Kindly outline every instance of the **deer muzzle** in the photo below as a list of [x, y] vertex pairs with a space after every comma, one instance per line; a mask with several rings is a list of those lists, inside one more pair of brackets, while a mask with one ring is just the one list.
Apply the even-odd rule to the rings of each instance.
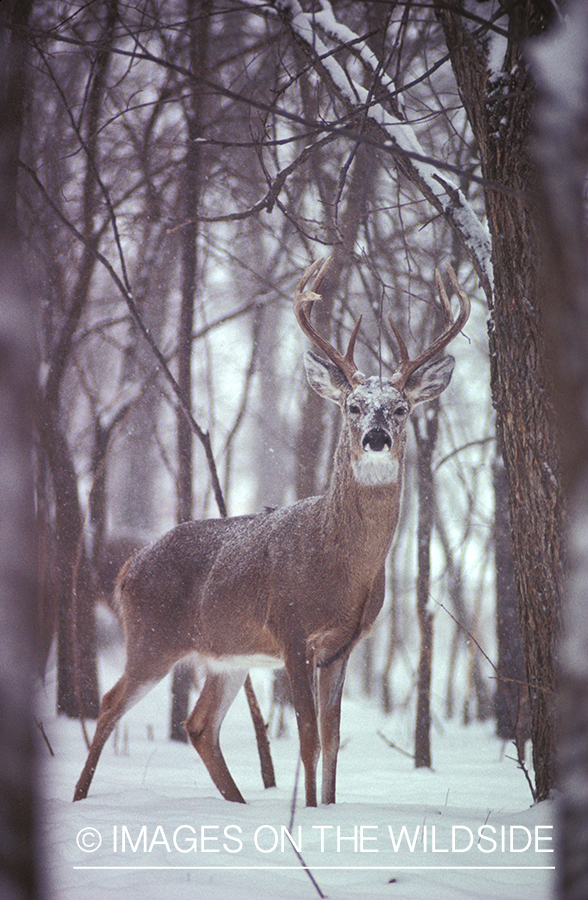
[[389, 452], [392, 445], [392, 441], [388, 432], [381, 428], [373, 428], [367, 432], [363, 438], [362, 443], [364, 451], [379, 452]]

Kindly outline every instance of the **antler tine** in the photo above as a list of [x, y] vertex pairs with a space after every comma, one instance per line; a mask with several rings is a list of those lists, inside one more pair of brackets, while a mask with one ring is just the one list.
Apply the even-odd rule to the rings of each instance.
[[438, 268], [435, 268], [434, 277], [436, 286], [444, 313], [445, 318], [447, 322], [452, 322], [452, 318], [450, 305], [447, 293]]
[[309, 266], [305, 270], [295, 289], [295, 302], [305, 291], [306, 285], [317, 271], [310, 291], [305, 293], [317, 293], [327, 272], [331, 265], [333, 256], [330, 256], [325, 259], [320, 258], [316, 260]]
[[398, 346], [400, 359], [400, 366], [409, 362], [409, 354], [405, 343], [399, 330], [395, 324], [391, 315], [388, 313], [388, 320]]
[[450, 324], [427, 349], [413, 360], [410, 360], [404, 344], [390, 318], [390, 321], [395, 337], [399, 344], [401, 361], [395, 377], [401, 388], [405, 385], [410, 375], [428, 361], [435, 358], [453, 339], [463, 328], [469, 317], [471, 308], [469, 298], [458, 283], [455, 273], [449, 263], [446, 268], [450, 282], [458, 297], [460, 305], [460, 312], [454, 321], [452, 318], [449, 300], [439, 271], [435, 269], [435, 282], [439, 296], [446, 318]]
[[[315, 301], [322, 299], [318, 291], [332, 260], [332, 256], [324, 260], [320, 259], [316, 260], [306, 269], [295, 290], [294, 303], [294, 311], [302, 332], [343, 372], [350, 383], [354, 386], [364, 380], [353, 358], [355, 345], [361, 323], [361, 315], [357, 320], [351, 334], [345, 354], [340, 352], [317, 331], [310, 321], [310, 315]], [[310, 289], [306, 289], [307, 283], [315, 276]]]

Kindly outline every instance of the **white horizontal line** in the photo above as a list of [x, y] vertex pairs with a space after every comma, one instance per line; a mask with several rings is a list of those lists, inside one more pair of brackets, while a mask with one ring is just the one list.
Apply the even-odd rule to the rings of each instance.
[[474, 871], [481, 870], [490, 871], [555, 870], [555, 866], [527, 866], [523, 865], [513, 866], [399, 866], [392, 865], [374, 866], [347, 866], [343, 865], [333, 866], [310, 865], [306, 866], [294, 865], [272, 866], [237, 866], [225, 865], [215, 866], [211, 865], [195, 866], [163, 865], [145, 865], [141, 866], [133, 865], [77, 865], [72, 868], [78, 870], [205, 870], [223, 871], [236, 870], [244, 871], [255, 870], [275, 871], [303, 869], [311, 871], [339, 870], [360, 871], [369, 871], [442, 870]]

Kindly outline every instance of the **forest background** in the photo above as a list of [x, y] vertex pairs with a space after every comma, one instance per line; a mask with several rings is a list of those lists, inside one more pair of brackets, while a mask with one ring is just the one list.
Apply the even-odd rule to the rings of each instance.
[[[95, 607], [128, 551], [187, 518], [255, 511], [321, 492], [327, 478], [337, 420], [305, 387], [300, 359], [304, 344], [292, 321], [291, 296], [299, 274], [312, 259], [333, 253], [334, 263], [317, 316], [321, 329], [341, 344], [358, 314], [364, 316], [358, 355], [366, 371], [393, 371], [395, 347], [386, 320], [390, 311], [413, 349], [428, 344], [441, 325], [433, 272], [450, 261], [474, 305], [466, 336], [453, 344], [458, 367], [449, 392], [414, 419], [401, 524], [389, 562], [388, 599], [372, 637], [357, 650], [348, 689], [373, 695], [387, 710], [403, 705], [417, 716], [415, 758], [426, 761], [431, 716], [496, 717], [499, 734], [514, 740], [523, 766], [525, 741], [530, 736], [529, 781], [534, 801], [549, 797], [555, 785], [558, 725], [556, 648], [563, 617], [566, 494], [574, 522], [581, 522], [586, 442], [584, 396], [586, 368], [584, 211], [586, 62], [575, 38], [586, 25], [575, 5], [535, 2], [429, 3], [165, 2], [24, 2], [2, 4], [5, 41], [3, 106], [4, 282], [7, 344], [6, 377], [22, 410], [25, 396], [33, 425], [34, 474], [5, 467], [10, 514], [27, 535], [35, 496], [37, 552], [19, 554], [8, 540], [11, 560], [23, 558], [18, 585], [35, 583], [36, 634], [42, 668], [57, 633], [59, 710], [92, 719], [98, 708]], [[574, 651], [563, 668], [565, 722], [581, 725], [575, 704], [585, 690], [586, 668]], [[583, 550], [570, 541], [570, 608], [581, 610]], [[433, 659], [434, 695], [415, 710], [420, 674]], [[187, 702], [189, 679], [180, 672], [175, 685], [179, 718]], [[21, 315], [22, 296], [32, 311], [32, 326]], [[582, 647], [582, 613], [573, 634]], [[15, 430], [26, 447], [27, 422]], [[587, 829], [573, 831], [587, 845]], [[554, 31], [551, 45], [537, 39]]]

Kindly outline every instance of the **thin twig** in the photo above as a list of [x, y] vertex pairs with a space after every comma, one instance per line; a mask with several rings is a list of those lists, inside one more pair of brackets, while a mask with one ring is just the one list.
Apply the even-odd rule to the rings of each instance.
[[291, 803], [290, 818], [288, 828], [288, 835], [292, 848], [302, 867], [306, 873], [318, 894], [319, 898], [325, 898], [326, 896], [321, 889], [301, 854], [293, 843], [293, 839], [290, 836], [293, 831], [298, 787], [301, 765], [301, 757], [299, 753], [296, 770], [295, 779]]
[[36, 719], [36, 716], [34, 719], [36, 727], [38, 728], [48, 749], [51, 756], [54, 758], [55, 754], [45, 731], [42, 721]]
[[516, 741], [512, 741], [517, 751], [517, 758], [506, 755], [506, 758], [516, 762], [519, 768], [523, 773], [526, 779], [534, 802], [537, 800], [537, 794], [522, 755], [521, 748]]
[[[391, 741], [379, 730], [376, 731], [378, 735], [390, 748], [394, 749], [404, 756], [416, 762], [418, 757], [399, 747]], [[435, 769], [431, 766], [426, 766], [431, 772], [435, 772]]]
[[[517, 679], [506, 676], [500, 673], [496, 665], [491, 659], [474, 636], [447, 608], [444, 604], [431, 598], [436, 605], [449, 615], [456, 624], [468, 637], [476, 646], [482, 655], [492, 668], [496, 674], [496, 678], [501, 681], [515, 683], [527, 688], [531, 691], [531, 683], [527, 681]], [[533, 690], [540, 690], [547, 693], [554, 693], [553, 690], [538, 684], [533, 684]]]

